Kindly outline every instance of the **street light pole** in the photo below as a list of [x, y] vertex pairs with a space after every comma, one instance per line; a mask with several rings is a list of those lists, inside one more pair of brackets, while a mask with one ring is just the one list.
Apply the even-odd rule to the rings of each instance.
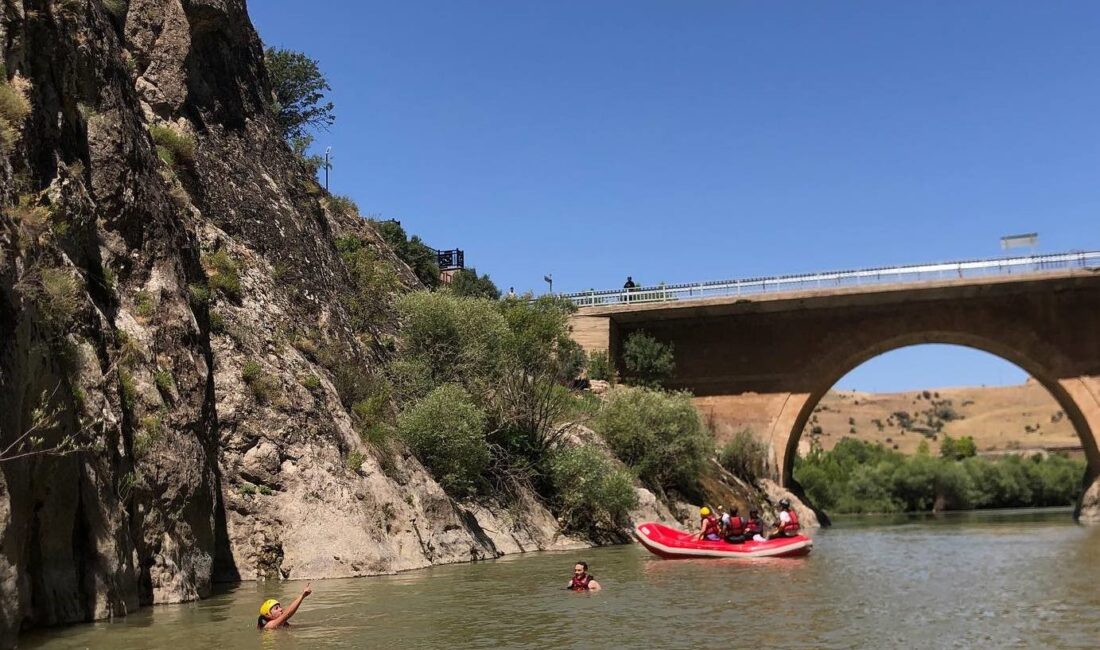
[[549, 293], [553, 295], [553, 281], [552, 274], [544, 274], [544, 279], [549, 285]]
[[325, 170], [325, 189], [327, 193], [329, 190], [329, 179], [330, 161], [331, 147], [327, 147], [325, 151], [325, 162], [324, 166]]

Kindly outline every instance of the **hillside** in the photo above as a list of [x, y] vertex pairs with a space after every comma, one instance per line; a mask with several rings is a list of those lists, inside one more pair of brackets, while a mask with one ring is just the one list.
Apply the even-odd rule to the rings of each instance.
[[830, 391], [816, 407], [800, 442], [800, 453], [808, 452], [810, 439], [816, 437], [823, 449], [830, 449], [845, 436], [881, 443], [905, 453], [914, 453], [921, 440], [927, 440], [933, 452], [937, 451], [943, 435], [954, 437], [973, 436], [979, 453], [1021, 449], [1072, 447], [1081, 444], [1071, 424], [1055, 401], [1045, 389], [1033, 381], [1021, 385], [1001, 387], [960, 387], [898, 393], [871, 393], [856, 391]]

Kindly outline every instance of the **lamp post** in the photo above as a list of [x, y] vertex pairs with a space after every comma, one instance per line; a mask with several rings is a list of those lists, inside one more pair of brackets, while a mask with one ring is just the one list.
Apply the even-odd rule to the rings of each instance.
[[325, 189], [327, 193], [329, 190], [329, 172], [331, 165], [330, 161], [331, 147], [327, 147], [325, 151], [325, 162], [324, 166], [325, 172]]
[[545, 274], [543, 280], [548, 283], [549, 287], [549, 293], [553, 295], [553, 281], [552, 274]]

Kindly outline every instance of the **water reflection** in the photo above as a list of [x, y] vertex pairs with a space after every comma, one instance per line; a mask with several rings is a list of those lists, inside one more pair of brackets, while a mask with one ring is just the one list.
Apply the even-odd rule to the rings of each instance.
[[[815, 533], [815, 551], [806, 558], [741, 560], [660, 560], [636, 546], [510, 557], [505, 560], [443, 567], [378, 578], [317, 581], [292, 630], [262, 633], [254, 629], [256, 610], [265, 597], [287, 599], [301, 591], [302, 583], [238, 585], [200, 603], [152, 608], [120, 621], [48, 631], [24, 638], [23, 648], [259, 648], [266, 649], [430, 647], [442, 644], [450, 648], [542, 648], [685, 647], [730, 642], [730, 630], [758, 645], [792, 648], [911, 647], [1094, 647], [1100, 636], [1100, 529], [1074, 526], [1065, 512], [1030, 514], [974, 514], [902, 518], [896, 525], [865, 518], [839, 520], [837, 527]], [[576, 594], [563, 590], [574, 562], [583, 558], [606, 589], [596, 594]]]

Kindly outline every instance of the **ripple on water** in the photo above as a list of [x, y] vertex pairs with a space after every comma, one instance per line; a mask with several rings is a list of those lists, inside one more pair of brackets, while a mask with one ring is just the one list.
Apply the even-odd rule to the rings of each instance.
[[[117, 622], [64, 628], [25, 637], [22, 648], [256, 648], [275, 650], [306, 648], [609, 648], [642, 645], [669, 648], [719, 644], [793, 648], [914, 647], [1095, 647], [1100, 636], [1100, 529], [1073, 526], [1064, 512], [1050, 517], [981, 515], [904, 520], [892, 525], [863, 520], [815, 533], [815, 552], [805, 559], [744, 561], [662, 561], [634, 546], [513, 557], [470, 565], [455, 565], [377, 578], [317, 581], [293, 631], [259, 633], [253, 629], [258, 604], [269, 596], [289, 600], [303, 583], [241, 585], [200, 603], [152, 608]], [[592, 595], [563, 591], [574, 560], [586, 559], [606, 590]]]

